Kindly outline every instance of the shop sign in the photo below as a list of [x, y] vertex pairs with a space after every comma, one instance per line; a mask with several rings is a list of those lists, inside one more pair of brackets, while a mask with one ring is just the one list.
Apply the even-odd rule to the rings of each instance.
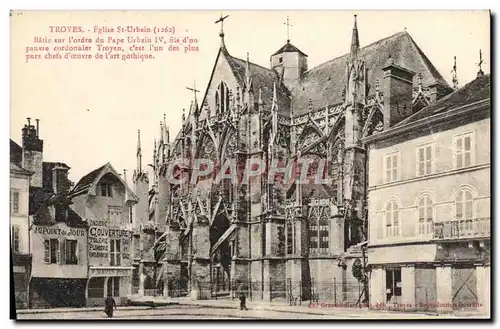
[[128, 260], [130, 257], [130, 252], [129, 248], [131, 235], [130, 231], [118, 228], [110, 228], [107, 221], [93, 220], [89, 220], [89, 236], [88, 240], [89, 244], [89, 258], [101, 258], [108, 259], [109, 257], [110, 239], [121, 239], [121, 254], [123, 260]]
[[90, 277], [109, 277], [126, 276], [130, 276], [131, 274], [131, 269], [125, 268], [117, 268], [113, 269], [107, 268], [91, 268], [90, 271]]
[[56, 235], [65, 236], [84, 237], [85, 235], [85, 231], [84, 229], [76, 228], [66, 228], [68, 229], [57, 227], [35, 226], [34, 227], [34, 232], [35, 234], [46, 235]]

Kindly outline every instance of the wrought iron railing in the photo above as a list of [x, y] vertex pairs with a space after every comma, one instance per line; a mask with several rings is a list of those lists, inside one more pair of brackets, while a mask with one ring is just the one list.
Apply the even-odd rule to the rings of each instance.
[[490, 237], [490, 217], [483, 217], [485, 218], [464, 219], [434, 223], [434, 239], [456, 239], [467, 238], [486, 237]]

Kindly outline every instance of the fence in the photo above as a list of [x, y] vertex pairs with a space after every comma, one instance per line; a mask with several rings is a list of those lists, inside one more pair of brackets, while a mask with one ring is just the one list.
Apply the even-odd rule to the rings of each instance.
[[144, 296], [163, 296], [163, 289], [144, 289]]
[[330, 281], [316, 281], [312, 279], [309, 281], [293, 281], [290, 279], [283, 280], [259, 281], [253, 281], [242, 284], [233, 280], [227, 285], [222, 286], [216, 283], [204, 282], [195, 282], [199, 295], [199, 299], [236, 298], [242, 291], [250, 300], [268, 299], [285, 301], [291, 305], [307, 304], [325, 302], [339, 304], [348, 304], [354, 307], [362, 305], [366, 302], [366, 296], [364, 283], [357, 281], [342, 281], [335, 278]]

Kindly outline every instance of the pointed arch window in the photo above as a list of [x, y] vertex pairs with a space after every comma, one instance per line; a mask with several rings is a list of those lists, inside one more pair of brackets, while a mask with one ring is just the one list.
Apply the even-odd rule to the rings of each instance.
[[432, 199], [428, 196], [424, 196], [419, 200], [418, 207], [419, 220], [418, 221], [419, 231], [419, 235], [428, 235], [432, 233], [433, 217], [433, 204]]
[[329, 241], [330, 237], [330, 221], [328, 217], [329, 207], [327, 206], [320, 206], [314, 205], [310, 211], [309, 216], [309, 250], [310, 254], [328, 254], [330, 250], [330, 245]]
[[386, 223], [386, 236], [388, 237], [392, 237], [399, 236], [399, 208], [398, 204], [394, 201], [392, 201], [387, 204], [385, 211]]
[[229, 90], [227, 86], [224, 82], [221, 82], [218, 87], [216, 93], [215, 97], [216, 99], [216, 108], [217, 114], [222, 114], [226, 112], [229, 108]]

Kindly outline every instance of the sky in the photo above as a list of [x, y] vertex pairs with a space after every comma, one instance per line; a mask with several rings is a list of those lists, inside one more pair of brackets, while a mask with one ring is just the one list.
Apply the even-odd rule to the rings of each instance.
[[[220, 43], [220, 25], [214, 23], [220, 16], [220, 11], [160, 11], [130, 12], [122, 11], [82, 12], [24, 12], [11, 18], [11, 98], [10, 137], [21, 145], [21, 130], [28, 117], [40, 119], [40, 136], [44, 141], [44, 161], [64, 162], [71, 167], [70, 177], [75, 183], [84, 175], [109, 161], [118, 172], [127, 171], [127, 182], [131, 182], [132, 172], [136, 166], [137, 129], [141, 130], [143, 157], [143, 167], [152, 162], [153, 139], [159, 135], [159, 124], [165, 113], [171, 136], [176, 135], [180, 127], [183, 107], [188, 111], [193, 95], [186, 87], [196, 86], [203, 93], [210, 77]], [[245, 59], [247, 51], [252, 62], [269, 67], [269, 56], [285, 44], [287, 36], [285, 20], [290, 17], [290, 38], [292, 43], [308, 55], [308, 66], [311, 68], [348, 52], [351, 38], [354, 14], [358, 14], [358, 28], [361, 47], [406, 29], [415, 41], [451, 86], [452, 57], [457, 56], [459, 86], [476, 78], [480, 48], [484, 59], [483, 72], [490, 73], [490, 30], [489, 13], [483, 11], [227, 11], [228, 17], [224, 22], [225, 42], [230, 55]], [[33, 37], [49, 35], [49, 25], [82, 25], [88, 28], [119, 25], [176, 26], [176, 36], [188, 36], [198, 39], [199, 52], [180, 53], [164, 52], [153, 60], [143, 62], [54, 60], [25, 62], [25, 47], [32, 44]]]

